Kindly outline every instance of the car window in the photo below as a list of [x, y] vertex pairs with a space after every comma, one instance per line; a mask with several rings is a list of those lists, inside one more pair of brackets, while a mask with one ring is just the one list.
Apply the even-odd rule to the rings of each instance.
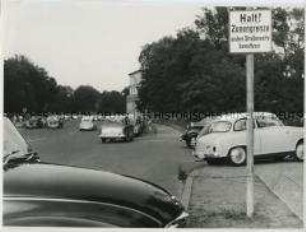
[[[235, 122], [234, 127], [234, 131], [242, 131], [247, 129], [247, 118], [242, 118], [244, 119], [240, 119]], [[255, 128], [255, 121], [253, 121], [253, 128]]]
[[265, 116], [261, 116], [263, 117], [257, 117], [256, 120], [259, 128], [269, 127], [274, 126], [283, 126], [283, 123], [275, 116], [269, 116], [271, 117]]
[[237, 121], [236, 121], [234, 126], [234, 130], [237, 131], [241, 131], [246, 130], [247, 126], [247, 119], [241, 119]]
[[231, 122], [225, 121], [218, 121], [220, 122], [216, 122], [212, 124], [209, 130], [209, 133], [220, 132], [225, 132], [230, 131], [231, 127]]

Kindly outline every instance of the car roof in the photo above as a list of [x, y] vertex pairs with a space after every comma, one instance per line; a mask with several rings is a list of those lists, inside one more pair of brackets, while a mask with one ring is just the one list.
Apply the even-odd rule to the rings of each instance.
[[[216, 117], [214, 121], [226, 121], [233, 122], [239, 119], [246, 118], [248, 115], [248, 113], [244, 112], [240, 113], [230, 113], [221, 115], [217, 117]], [[254, 112], [253, 116], [256, 117], [275, 117], [276, 115], [272, 113], [268, 112]]]

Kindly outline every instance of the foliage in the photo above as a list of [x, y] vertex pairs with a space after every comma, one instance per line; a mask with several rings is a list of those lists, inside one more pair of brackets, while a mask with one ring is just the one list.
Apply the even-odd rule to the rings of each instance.
[[[203, 8], [203, 15], [197, 16], [195, 23], [196, 29], [183, 29], [174, 37], [167, 36], [155, 42], [145, 45], [141, 51], [139, 59], [143, 73], [143, 78], [139, 90], [139, 99], [138, 107], [142, 110], [146, 109], [150, 111], [165, 112], [236, 112], [245, 111], [246, 106], [245, 73], [245, 55], [231, 55], [228, 51], [228, 8], [222, 7], [215, 8]], [[304, 31], [303, 10], [295, 9], [274, 8], [272, 12], [274, 27], [273, 36], [275, 51], [268, 54], [256, 54], [255, 59], [255, 110], [278, 112], [303, 112], [303, 95]]]
[[6, 112], [21, 112], [26, 107], [28, 111], [33, 112], [39, 111], [41, 109], [48, 109], [49, 106], [53, 101], [57, 91], [57, 84], [54, 78], [50, 77], [44, 69], [35, 65], [24, 56], [17, 56], [9, 59], [4, 62], [4, 108]]
[[105, 91], [100, 95], [99, 104], [99, 112], [101, 112], [105, 114], [110, 113], [125, 113], [126, 102], [126, 98], [125, 91], [127, 90], [123, 90], [121, 93], [117, 91]]
[[104, 112], [105, 110], [112, 113], [117, 112], [125, 113], [125, 103], [126, 91], [121, 93], [117, 91], [105, 92], [101, 93], [91, 86], [80, 86], [75, 91], [69, 86], [58, 85], [55, 79], [49, 76], [46, 70], [36, 65], [24, 56], [15, 56], [4, 61], [4, 111], [8, 113], [21, 113], [25, 110], [30, 113], [55, 112], [59, 113], [76, 112]]

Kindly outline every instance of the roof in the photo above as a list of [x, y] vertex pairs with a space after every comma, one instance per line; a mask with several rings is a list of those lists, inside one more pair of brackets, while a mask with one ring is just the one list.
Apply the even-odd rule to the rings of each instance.
[[[248, 115], [248, 113], [244, 112], [240, 113], [232, 113], [224, 114], [220, 116], [216, 117], [216, 120], [228, 121], [233, 122], [237, 120], [237, 119], [246, 118]], [[254, 112], [253, 116], [258, 117], [275, 117], [276, 115], [272, 113], [268, 112]]]

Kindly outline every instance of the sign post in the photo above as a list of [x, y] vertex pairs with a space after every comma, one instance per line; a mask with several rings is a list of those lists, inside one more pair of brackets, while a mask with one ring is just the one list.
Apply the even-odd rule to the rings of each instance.
[[253, 129], [254, 121], [253, 117], [254, 111], [254, 53], [270, 52], [272, 49], [272, 29], [271, 10], [249, 10], [247, 11], [231, 11], [229, 15], [229, 43], [230, 53], [246, 54], [246, 66], [247, 88], [247, 166], [247, 189], [246, 194], [247, 216], [251, 218], [254, 213], [254, 127]]
[[248, 115], [247, 122], [247, 194], [246, 198], [247, 208], [247, 216], [252, 218], [254, 210], [254, 156], [254, 132], [253, 128], [254, 98], [254, 54], [247, 54], [246, 58], [247, 90], [247, 111]]

